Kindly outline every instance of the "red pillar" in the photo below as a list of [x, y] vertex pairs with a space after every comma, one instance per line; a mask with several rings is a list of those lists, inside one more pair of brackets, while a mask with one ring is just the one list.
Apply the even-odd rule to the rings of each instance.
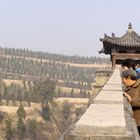
[[114, 55], [112, 55], [112, 69], [114, 69], [116, 64], [116, 56]]

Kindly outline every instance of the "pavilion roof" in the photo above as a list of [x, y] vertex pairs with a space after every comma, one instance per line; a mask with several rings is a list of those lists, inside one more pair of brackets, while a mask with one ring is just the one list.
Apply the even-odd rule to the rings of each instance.
[[140, 36], [132, 29], [132, 25], [133, 24], [129, 23], [128, 29], [126, 33], [121, 37], [115, 37], [115, 35], [116, 34], [112, 33], [112, 37], [108, 36], [105, 34], [104, 38], [101, 38], [100, 41], [101, 41], [105, 44], [112, 44], [114, 47], [114, 45], [116, 46], [120, 46], [124, 47], [126, 46], [130, 48], [130, 47], [134, 48], [132, 47], [137, 47], [135, 48], [139, 47], [140, 49]]

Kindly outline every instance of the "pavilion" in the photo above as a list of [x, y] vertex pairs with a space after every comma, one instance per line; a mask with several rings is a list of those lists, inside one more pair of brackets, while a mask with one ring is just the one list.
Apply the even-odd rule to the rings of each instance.
[[115, 68], [116, 63], [117, 64], [121, 64], [124, 59], [134, 59], [136, 61], [140, 61], [140, 36], [133, 30], [132, 25], [133, 24], [129, 23], [127, 32], [121, 37], [116, 37], [114, 33], [113, 32], [111, 37], [106, 35], [105, 33], [104, 38], [101, 38], [100, 41], [103, 42], [103, 48], [98, 52], [101, 53], [108, 54], [110, 55], [110, 59], [112, 63], [112, 68]]

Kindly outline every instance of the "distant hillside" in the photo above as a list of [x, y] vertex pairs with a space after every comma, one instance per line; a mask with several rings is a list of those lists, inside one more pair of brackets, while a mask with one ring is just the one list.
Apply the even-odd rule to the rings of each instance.
[[[16, 111], [21, 102], [27, 112], [26, 120], [24, 120], [25, 126], [25, 131], [24, 136], [29, 139], [32, 139], [29, 131], [32, 126], [33, 121], [37, 127], [35, 127], [36, 134], [37, 140], [56, 140], [68, 127], [71, 124], [78, 120], [85, 110], [87, 105], [88, 100], [93, 97], [94, 91], [93, 85], [95, 82], [95, 71], [102, 69], [109, 69], [110, 65], [109, 60], [105, 58], [90, 57], [70, 56], [46, 53], [47, 52], [39, 52], [29, 51], [28, 49], [0, 48], [0, 108], [2, 115], [2, 120], [0, 123], [0, 138], [5, 137], [6, 129], [5, 124], [5, 120], [9, 118], [6, 117], [9, 116], [13, 124], [12, 129], [13, 136], [12, 139], [16, 140], [18, 135], [18, 130], [16, 126], [18, 122], [17, 120]], [[55, 98], [57, 102], [53, 102]], [[39, 105], [38, 109], [35, 105]]]
[[[21, 80], [22, 83], [25, 83], [25, 81], [32, 82], [45, 79], [48, 78], [54, 80], [57, 86], [58, 86], [57, 96], [61, 96], [65, 97], [68, 92], [72, 95], [73, 95], [73, 92], [79, 92], [79, 94], [74, 94], [77, 98], [78, 97], [80, 96], [85, 97], [90, 94], [88, 92], [92, 93], [92, 83], [94, 83], [95, 79], [95, 71], [96, 71], [103, 68], [108, 68], [109, 66], [109, 59], [105, 58], [90, 57], [70, 56], [61, 55], [57, 54], [53, 54], [45, 52], [37, 52], [31, 51], [27, 49], [4, 48], [2, 48], [1, 46], [0, 51], [0, 75], [1, 79], [16, 80]], [[63, 87], [66, 87], [65, 90], [63, 90]], [[85, 94], [86, 93], [87, 95], [83, 95], [83, 93]], [[60, 85], [61, 88], [59, 88]]]
[[72, 63], [85, 64], [92, 64], [96, 63], [98, 64], [102, 64], [104, 63], [109, 64], [110, 62], [109, 58], [103, 58], [92, 56], [94, 57], [74, 56], [69, 56], [58, 54], [54, 54], [45, 52], [33, 51], [26, 49], [20, 49], [10, 48], [6, 48], [0, 47], [0, 54], [15, 56], [26, 57], [28, 57], [42, 59], [47, 59], [51, 61], [59, 61]]
[[93, 78], [91, 76], [96, 70], [97, 69], [105, 67], [105, 65], [109, 64], [109, 59], [104, 58], [90, 57], [70, 56], [60, 55], [56, 54], [52, 54], [44, 52], [39, 52], [29, 51], [28, 49], [0, 48], [0, 76], [4, 79], [17, 79], [17, 80], [21, 79], [33, 81], [41, 78], [45, 78], [47, 77], [51, 79], [58, 80], [62, 80], [67, 81], [71, 80], [75, 81], [79, 81], [79, 80], [83, 82], [92, 81]]

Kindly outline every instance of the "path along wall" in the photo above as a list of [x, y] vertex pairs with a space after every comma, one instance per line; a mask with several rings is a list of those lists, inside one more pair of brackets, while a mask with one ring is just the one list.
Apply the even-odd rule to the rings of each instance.
[[133, 115], [131, 107], [123, 95], [122, 86], [122, 82], [120, 74], [120, 70], [116, 68], [113, 73], [112, 75], [103, 87], [97, 96], [94, 100], [92, 104], [91, 103], [87, 110], [73, 128], [66, 133], [64, 137], [64, 140], [139, 140], [138, 132], [137, 132], [135, 120], [133, 119]]

